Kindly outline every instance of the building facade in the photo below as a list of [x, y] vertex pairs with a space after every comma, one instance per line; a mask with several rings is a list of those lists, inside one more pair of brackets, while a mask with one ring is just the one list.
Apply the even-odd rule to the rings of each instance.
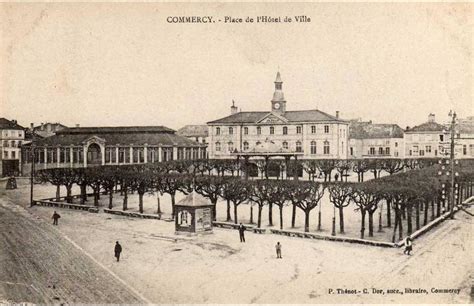
[[25, 137], [25, 129], [21, 126], [17, 124], [16, 120], [8, 120], [4, 118], [0, 118], [0, 144], [1, 148], [0, 159], [0, 174], [3, 178], [5, 176], [18, 175], [20, 171], [21, 165], [21, 145], [23, 144]]
[[52, 136], [58, 131], [68, 128], [68, 127], [62, 124], [58, 123], [52, 123], [49, 122], [45, 123], [41, 123], [39, 126], [33, 127], [33, 123], [31, 123], [32, 130], [38, 135], [44, 138]]
[[[459, 119], [456, 126], [455, 131], [455, 158], [474, 158], [474, 116], [470, 116], [470, 117]], [[450, 138], [450, 134], [448, 137]]]
[[446, 126], [443, 125], [436, 122], [434, 113], [428, 116], [428, 121], [424, 123], [405, 130], [405, 158], [429, 158], [442, 157], [449, 152], [449, 148], [444, 145], [448, 141], [449, 133]]
[[349, 127], [349, 146], [348, 157], [351, 158], [404, 158], [404, 130], [395, 124], [374, 124], [371, 122], [351, 121]]
[[346, 159], [348, 143], [348, 122], [339, 118], [339, 113], [333, 116], [318, 110], [287, 111], [285, 98], [282, 89], [281, 73], [277, 73], [274, 92], [269, 111], [247, 112], [238, 111], [234, 103], [231, 108], [231, 115], [223, 118], [208, 122], [209, 140], [208, 152], [210, 158], [224, 159], [235, 158], [235, 154], [239, 152], [246, 152], [266, 141], [271, 141], [286, 151], [302, 153], [302, 159]]
[[[103, 165], [143, 164], [173, 160], [195, 159], [206, 158], [206, 146], [175, 134], [174, 130], [161, 126], [145, 126], [143, 127], [94, 127], [70, 128], [57, 131], [55, 135], [45, 138], [23, 146], [22, 153], [24, 161], [22, 171], [24, 175], [31, 171], [31, 161], [35, 160], [35, 169], [41, 169], [61, 167], [83, 167]], [[33, 159], [32, 147], [35, 151]]]
[[177, 134], [197, 142], [202, 143], [207, 145], [208, 143], [208, 137], [209, 135], [208, 130], [208, 126], [206, 125], [186, 125], [177, 131]]

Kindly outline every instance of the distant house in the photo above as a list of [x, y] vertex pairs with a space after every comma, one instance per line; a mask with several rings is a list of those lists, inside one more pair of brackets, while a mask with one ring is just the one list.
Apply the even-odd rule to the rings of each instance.
[[23, 144], [25, 136], [25, 130], [22, 126], [18, 125], [16, 120], [9, 120], [4, 118], [0, 118], [0, 145], [1, 149], [0, 154], [0, 174], [2, 177], [20, 174], [19, 173], [21, 166], [21, 145]]
[[405, 130], [405, 158], [432, 158], [445, 156], [448, 152], [450, 148], [445, 146], [450, 138], [448, 128], [444, 125], [440, 124], [435, 121], [435, 114], [429, 114], [427, 122], [421, 124]]
[[36, 133], [38, 135], [44, 138], [52, 136], [56, 134], [56, 132], [65, 129], [69, 127], [59, 123], [51, 123], [47, 122], [49, 123], [41, 123], [41, 125], [37, 126], [36, 125], [33, 129]]
[[197, 142], [207, 144], [207, 139], [209, 135], [208, 129], [208, 125], [186, 125], [177, 131], [178, 135], [186, 137]]
[[469, 117], [461, 119], [459, 119], [455, 130], [455, 158], [474, 158], [474, 116]]
[[352, 120], [349, 125], [349, 147], [348, 158], [403, 158], [404, 151], [403, 147], [404, 143], [403, 139], [404, 135], [403, 129], [395, 124], [374, 124], [370, 121], [364, 122]]

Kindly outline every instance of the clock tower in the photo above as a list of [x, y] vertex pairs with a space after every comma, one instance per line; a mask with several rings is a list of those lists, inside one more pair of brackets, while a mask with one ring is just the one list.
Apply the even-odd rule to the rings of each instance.
[[272, 112], [276, 112], [281, 114], [285, 112], [286, 110], [286, 103], [283, 92], [282, 91], [282, 82], [279, 71], [277, 74], [276, 79], [274, 83], [275, 85], [275, 89], [272, 100], [271, 101], [272, 106], [271, 110]]

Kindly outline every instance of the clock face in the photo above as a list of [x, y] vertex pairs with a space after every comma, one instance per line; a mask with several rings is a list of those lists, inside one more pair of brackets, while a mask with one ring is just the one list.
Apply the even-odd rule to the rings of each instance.
[[280, 104], [279, 103], [275, 103], [274, 106], [275, 109], [279, 109], [280, 108]]

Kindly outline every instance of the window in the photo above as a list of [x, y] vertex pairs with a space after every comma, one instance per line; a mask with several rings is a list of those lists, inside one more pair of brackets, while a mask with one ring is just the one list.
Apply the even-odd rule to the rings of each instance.
[[426, 146], [425, 151], [426, 149], [426, 153], [431, 153], [431, 146]]
[[315, 141], [311, 141], [310, 146], [310, 153], [314, 155], [315, 153], [316, 155], [316, 143]]
[[3, 140], [3, 146], [5, 147], [9, 147], [9, 142], [5, 140], [4, 142]]
[[249, 148], [249, 143], [245, 141], [243, 144], [243, 148], [244, 150], [248, 150]]
[[288, 142], [284, 141], [282, 144], [282, 145], [284, 149], [288, 149]]
[[144, 148], [135, 147], [137, 148], [133, 148], [133, 163], [143, 163], [144, 161]]
[[353, 156], [354, 155], [353, 151], [353, 147], [350, 147], [350, 155]]
[[19, 136], [21, 139], [22, 135], [22, 132], [19, 132], [18, 134], [18, 138]]
[[233, 128], [231, 127], [228, 128], [229, 135], [233, 135]]
[[257, 135], [261, 135], [261, 127], [257, 127]]
[[16, 143], [13, 139], [11, 142], [11, 147], [14, 147], [12, 148], [16, 147]]
[[127, 148], [119, 148], [119, 163], [125, 163], [125, 149]]
[[379, 155], [383, 155], [383, 151], [384, 152], [382, 147], [379, 147], [378, 153]]
[[285, 126], [284, 125], [282, 133], [283, 135], [287, 135], [288, 133], [288, 128]]
[[398, 142], [395, 142], [395, 147], [398, 147]]
[[395, 157], [398, 157], [399, 156], [398, 151], [395, 151], [394, 154]]
[[296, 152], [302, 152], [302, 148], [301, 143], [302, 142], [298, 141], [296, 143]]
[[216, 130], [216, 135], [220, 135], [220, 127], [217, 127]]
[[375, 155], [375, 148], [373, 147], [372, 146], [369, 150], [369, 155]]
[[270, 135], [273, 135], [274, 133], [274, 128], [272, 125], [269, 129]]
[[302, 132], [302, 127], [301, 126], [297, 126], [297, 134], [301, 134]]
[[314, 126], [311, 126], [311, 133], [314, 134], [316, 133], [316, 126], [312, 125]]
[[244, 134], [247, 135], [248, 135], [248, 127], [244, 127]]
[[464, 144], [463, 147], [463, 155], [467, 155], [467, 145]]
[[413, 146], [413, 154], [416, 155], [417, 155], [419, 150], [418, 146]]
[[4, 158], [7, 159], [8, 157], [8, 151], [4, 150], [3, 154], [4, 152]]
[[330, 145], [328, 141], [325, 141], [324, 144], [324, 149], [323, 151], [325, 155], [331, 154], [330, 153]]
[[18, 146], [19, 148], [22, 144], [22, 141], [18, 141]]
[[234, 150], [234, 146], [233, 142], [228, 142], [228, 148], [229, 152], [233, 152]]
[[215, 150], [218, 152], [222, 151], [221, 150], [221, 146], [220, 142], [216, 142], [215, 145]]
[[424, 150], [419, 150], [419, 156], [424, 156]]
[[329, 133], [329, 125], [325, 125], [324, 128], [324, 133], [327, 133], [325, 134]]
[[390, 155], [390, 147], [386, 147], [385, 149], [385, 153], [386, 155]]
[[11, 152], [11, 156], [14, 160], [16, 157], [16, 152], [14, 151]]
[[439, 135], [439, 138], [442, 143], [444, 140], [444, 135]]

